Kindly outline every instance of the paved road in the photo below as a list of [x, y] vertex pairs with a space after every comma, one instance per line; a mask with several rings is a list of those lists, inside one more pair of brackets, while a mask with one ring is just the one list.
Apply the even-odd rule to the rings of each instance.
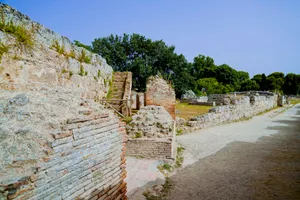
[[171, 200], [230, 199], [300, 199], [300, 103], [298, 105], [272, 118], [267, 114], [255, 117], [251, 120], [214, 127], [178, 137], [178, 142], [182, 144], [186, 149], [185, 156], [184, 168], [171, 177], [172, 188], [167, 198]]

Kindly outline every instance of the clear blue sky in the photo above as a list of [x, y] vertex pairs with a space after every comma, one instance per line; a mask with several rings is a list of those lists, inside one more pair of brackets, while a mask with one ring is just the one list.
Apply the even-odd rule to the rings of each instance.
[[177, 53], [183, 53], [190, 62], [198, 53], [214, 58], [216, 65], [225, 63], [238, 70], [248, 71], [251, 76], [258, 73], [269, 73], [279, 71], [286, 73], [292, 72], [300, 74], [300, 0], [208, 0], [204, 1], [200, 0], [125, 0], [48, 0], [0, 0], [27, 15], [33, 20], [41, 23], [45, 26], [72, 40], [78, 40], [89, 45], [95, 38], [107, 36], [111, 34], [138, 33], [155, 40], [163, 40], [169, 45], [175, 45]]

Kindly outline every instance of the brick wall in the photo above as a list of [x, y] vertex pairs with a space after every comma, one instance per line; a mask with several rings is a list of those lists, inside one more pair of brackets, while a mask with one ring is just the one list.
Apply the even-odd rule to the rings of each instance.
[[147, 87], [146, 96], [146, 106], [151, 105], [162, 106], [169, 112], [171, 116], [175, 119], [175, 92], [173, 88], [163, 79], [158, 76], [153, 76], [148, 79], [148, 81], [146, 87]]
[[161, 159], [163, 160], [168, 159], [172, 159], [174, 158], [175, 150], [174, 152], [175, 146], [171, 143], [173, 143], [173, 139], [167, 139], [163, 138], [159, 139], [147, 138], [140, 138], [136, 139], [129, 139], [127, 142], [127, 154], [131, 156], [134, 156], [142, 158]]
[[[5, 106], [0, 115], [3, 120], [0, 127], [5, 137], [0, 146], [0, 156], [6, 155], [5, 160], [0, 162], [0, 199], [116, 199], [126, 199], [126, 184], [124, 180], [126, 175], [125, 164], [125, 124], [113, 115], [95, 103], [70, 96], [66, 97], [60, 94], [52, 93], [47, 94], [35, 93], [19, 93], [5, 91], [0, 97], [0, 105]], [[13, 127], [21, 127], [25, 122], [27, 131], [15, 131]], [[18, 116], [21, 110], [28, 115]], [[15, 136], [22, 138], [22, 144]], [[3, 146], [7, 141], [9, 145]], [[6, 117], [10, 120], [5, 121]]]

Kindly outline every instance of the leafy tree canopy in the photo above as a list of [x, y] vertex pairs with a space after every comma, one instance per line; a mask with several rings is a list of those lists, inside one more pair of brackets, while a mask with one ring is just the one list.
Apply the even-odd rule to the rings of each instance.
[[255, 74], [251, 80], [248, 72], [242, 71], [238, 71], [226, 64], [216, 65], [213, 58], [199, 54], [193, 60], [190, 64], [182, 54], [176, 54], [174, 46], [170, 46], [161, 40], [155, 40], [155, 41], [138, 34], [124, 34], [122, 35], [111, 35], [107, 37], [96, 38], [92, 43], [92, 47], [75, 40], [74, 44], [99, 54], [106, 59], [108, 64], [112, 66], [115, 71], [131, 71], [133, 74], [133, 88], [141, 91], [145, 91], [146, 83], [149, 76], [160, 74], [167, 80], [171, 82], [178, 97], [187, 90], [192, 90], [196, 93], [201, 94], [204, 87], [207, 93], [226, 93], [234, 91], [261, 90], [266, 91], [275, 91], [287, 94], [300, 94], [300, 75], [290, 73], [285, 76], [282, 72], [275, 72], [267, 76], [264, 74]]

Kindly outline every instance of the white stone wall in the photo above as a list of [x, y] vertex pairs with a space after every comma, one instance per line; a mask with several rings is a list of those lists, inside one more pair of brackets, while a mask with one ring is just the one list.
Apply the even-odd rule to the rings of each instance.
[[225, 123], [236, 121], [243, 119], [249, 118], [260, 113], [271, 109], [277, 106], [277, 95], [272, 96], [251, 96], [254, 98], [254, 102], [250, 104], [250, 97], [246, 96], [238, 97], [231, 102], [235, 104], [213, 107], [209, 113], [205, 114], [195, 117], [188, 121], [184, 122], [180, 118], [181, 122], [178, 125], [177, 129], [181, 129], [186, 132], [188, 132], [208, 127], [219, 125]]
[[[34, 41], [33, 50], [17, 42], [14, 35], [6, 32], [0, 31], [0, 39], [3, 44], [8, 47], [8, 53], [4, 53], [0, 65], [0, 88], [14, 90], [14, 89], [27, 90], [39, 90], [44, 87], [50, 87], [62, 91], [71, 91], [86, 98], [95, 99], [100, 99], [106, 95], [109, 87], [109, 82], [111, 79], [113, 70], [102, 57], [75, 45], [67, 38], [55, 33], [49, 29], [38, 23], [30, 20], [27, 16], [4, 4], [0, 4], [0, 10], [3, 14], [6, 23], [11, 21], [16, 25], [21, 25], [26, 28], [32, 35]], [[64, 47], [64, 51], [66, 54], [74, 51], [76, 57], [74, 58], [64, 55], [59, 54], [52, 46], [55, 42]], [[83, 50], [91, 59], [90, 63], [79, 62], [78, 58]], [[79, 74], [81, 66], [87, 74], [82, 76]]]
[[140, 109], [137, 114], [133, 116], [133, 120], [126, 126], [128, 139], [127, 144], [127, 155], [133, 156], [137, 156], [146, 158], [167, 159], [171, 159], [175, 158], [176, 154], [175, 149], [175, 122], [170, 114], [166, 111], [164, 107], [160, 106], [146, 106]]

